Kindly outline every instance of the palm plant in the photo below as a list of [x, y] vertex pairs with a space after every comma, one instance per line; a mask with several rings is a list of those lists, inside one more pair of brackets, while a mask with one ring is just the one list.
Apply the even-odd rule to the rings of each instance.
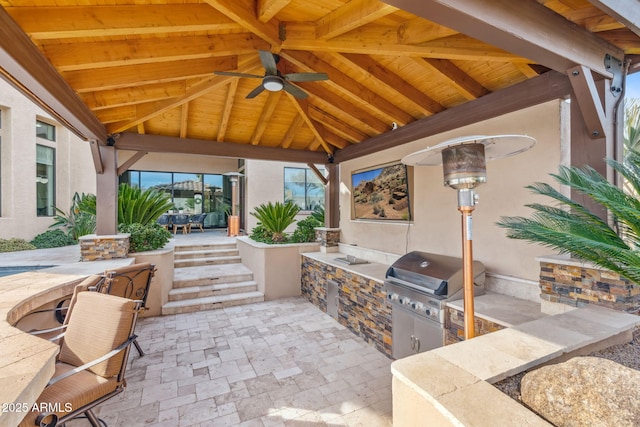
[[502, 217], [497, 224], [501, 227], [506, 228], [508, 237], [536, 242], [564, 253], [569, 253], [576, 257], [617, 273], [635, 283], [640, 283], [640, 253], [638, 249], [640, 242], [640, 201], [632, 194], [640, 194], [640, 153], [634, 150], [629, 152], [624, 163], [608, 159], [607, 163], [625, 178], [634, 192], [630, 194], [609, 182], [592, 168], [561, 167], [559, 173], [551, 175], [556, 181], [579, 191], [609, 211], [616, 229], [610, 227], [606, 221], [595, 215], [582, 205], [563, 195], [547, 183], [537, 183], [528, 187], [533, 193], [549, 197], [557, 202], [557, 207], [535, 203], [527, 205], [535, 211], [531, 218], [517, 217]]
[[126, 184], [121, 184], [119, 188], [118, 207], [118, 224], [129, 224], [138, 223], [144, 225], [153, 223], [165, 212], [174, 206], [173, 205], [167, 194], [150, 188], [143, 191], [137, 187], [132, 187]]
[[640, 147], [640, 98], [632, 98], [629, 100], [625, 100], [625, 120], [624, 133], [624, 143], [625, 151], [628, 153], [632, 151], [637, 151]]
[[268, 204], [262, 204], [255, 208], [255, 212], [250, 213], [256, 217], [264, 229], [271, 234], [271, 240], [274, 242], [283, 242], [285, 239], [284, 230], [295, 221], [295, 217], [298, 213], [300, 209], [297, 205], [290, 202], [283, 203], [279, 202], [273, 203], [269, 202]]
[[95, 195], [82, 193], [82, 196], [76, 192], [72, 198], [72, 203], [68, 214], [57, 207], [54, 207], [57, 214], [54, 218], [54, 223], [48, 228], [61, 228], [67, 231], [65, 232], [76, 241], [82, 236], [94, 233], [96, 228], [95, 214], [88, 213], [85, 206], [93, 204], [95, 213]]

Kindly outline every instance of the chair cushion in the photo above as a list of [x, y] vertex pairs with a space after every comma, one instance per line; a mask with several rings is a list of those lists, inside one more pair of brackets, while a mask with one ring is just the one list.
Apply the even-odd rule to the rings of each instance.
[[[46, 388], [37, 400], [38, 407], [40, 407], [40, 403], [52, 403], [51, 407], [61, 410], [54, 412], [60, 417], [66, 416], [70, 411], [74, 411], [116, 390], [119, 384], [115, 377], [109, 378], [104, 378], [87, 371], [82, 371], [60, 381]], [[20, 427], [33, 427], [39, 412], [35, 411], [29, 413], [18, 426]], [[62, 374], [74, 368], [74, 366], [62, 363], [57, 363], [55, 369], [54, 377]]]
[[77, 295], [81, 292], [87, 291], [90, 287], [94, 287], [98, 286], [103, 279], [102, 275], [91, 275], [85, 279], [80, 283], [74, 287], [74, 291], [69, 304], [69, 307], [65, 316], [64, 324], [68, 324], [69, 319], [71, 315], [73, 308], [77, 301]]
[[[97, 292], [80, 292], [77, 296], [77, 301], [72, 311], [62, 344], [58, 360], [71, 365], [78, 366], [98, 358], [119, 346], [128, 339], [135, 316], [136, 302], [116, 296], [102, 294]], [[120, 352], [115, 356], [90, 368], [91, 372], [107, 378], [118, 374], [123, 362], [124, 352]]]

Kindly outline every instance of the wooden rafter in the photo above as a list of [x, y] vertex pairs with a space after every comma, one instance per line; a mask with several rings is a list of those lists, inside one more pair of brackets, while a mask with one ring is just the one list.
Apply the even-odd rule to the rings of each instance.
[[272, 116], [275, 111], [281, 96], [283, 92], [268, 92], [267, 100], [264, 105], [257, 121], [257, 125], [254, 131], [250, 141], [251, 145], [257, 145], [259, 144], [263, 134], [267, 127]]
[[345, 33], [396, 11], [398, 9], [376, 0], [355, 0], [346, 3], [341, 7], [328, 14], [316, 23], [316, 34], [319, 39], [329, 39]]
[[222, 111], [221, 119], [220, 124], [217, 135], [216, 140], [221, 142], [225, 140], [225, 136], [229, 125], [229, 122], [239, 81], [236, 79], [232, 79], [229, 83], [228, 87], [228, 91], [225, 100], [225, 105]]
[[428, 64], [429, 68], [441, 75], [445, 79], [460, 93], [466, 98], [470, 100], [476, 99], [489, 93], [489, 90], [484, 87], [463, 71], [449, 60], [442, 59], [424, 58], [423, 61]]
[[141, 159], [147, 154], [149, 154], [145, 151], [137, 151], [117, 168], [117, 175], [119, 176], [121, 175], [131, 168], [135, 163]]
[[303, 117], [299, 114], [297, 114], [294, 119], [291, 123], [280, 143], [280, 148], [288, 148], [293, 140], [295, 135], [304, 124], [305, 122]]
[[291, 2], [291, 0], [257, 0], [257, 16], [260, 22], [267, 22], [270, 20], [279, 12]]
[[589, 0], [590, 3], [611, 15], [612, 21], [621, 23], [634, 33], [640, 36], [640, 8], [636, 3], [635, 7], [629, 7], [629, 3], [623, 0]]

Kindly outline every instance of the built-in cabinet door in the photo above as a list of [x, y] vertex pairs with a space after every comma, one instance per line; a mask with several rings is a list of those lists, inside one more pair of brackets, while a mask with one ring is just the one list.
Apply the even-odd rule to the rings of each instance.
[[443, 346], [443, 329], [436, 323], [420, 317], [401, 307], [394, 305], [392, 309], [392, 356], [395, 360], [401, 358]]

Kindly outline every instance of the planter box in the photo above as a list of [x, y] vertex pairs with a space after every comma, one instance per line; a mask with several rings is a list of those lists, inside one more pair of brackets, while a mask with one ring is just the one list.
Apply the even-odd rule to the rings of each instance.
[[301, 253], [308, 252], [318, 252], [320, 248], [320, 243], [278, 244], [267, 244], [254, 241], [247, 236], [237, 237], [237, 244], [242, 263], [252, 271], [259, 291], [263, 293], [266, 301], [297, 296], [301, 296]]
[[168, 300], [168, 295], [173, 286], [174, 270], [174, 248], [165, 248], [153, 251], [149, 251], [134, 253], [130, 253], [129, 257], [134, 258], [136, 263], [141, 263], [148, 262], [156, 266], [156, 270], [151, 283], [146, 305], [148, 309], [141, 313], [141, 317], [160, 316], [162, 307]]

